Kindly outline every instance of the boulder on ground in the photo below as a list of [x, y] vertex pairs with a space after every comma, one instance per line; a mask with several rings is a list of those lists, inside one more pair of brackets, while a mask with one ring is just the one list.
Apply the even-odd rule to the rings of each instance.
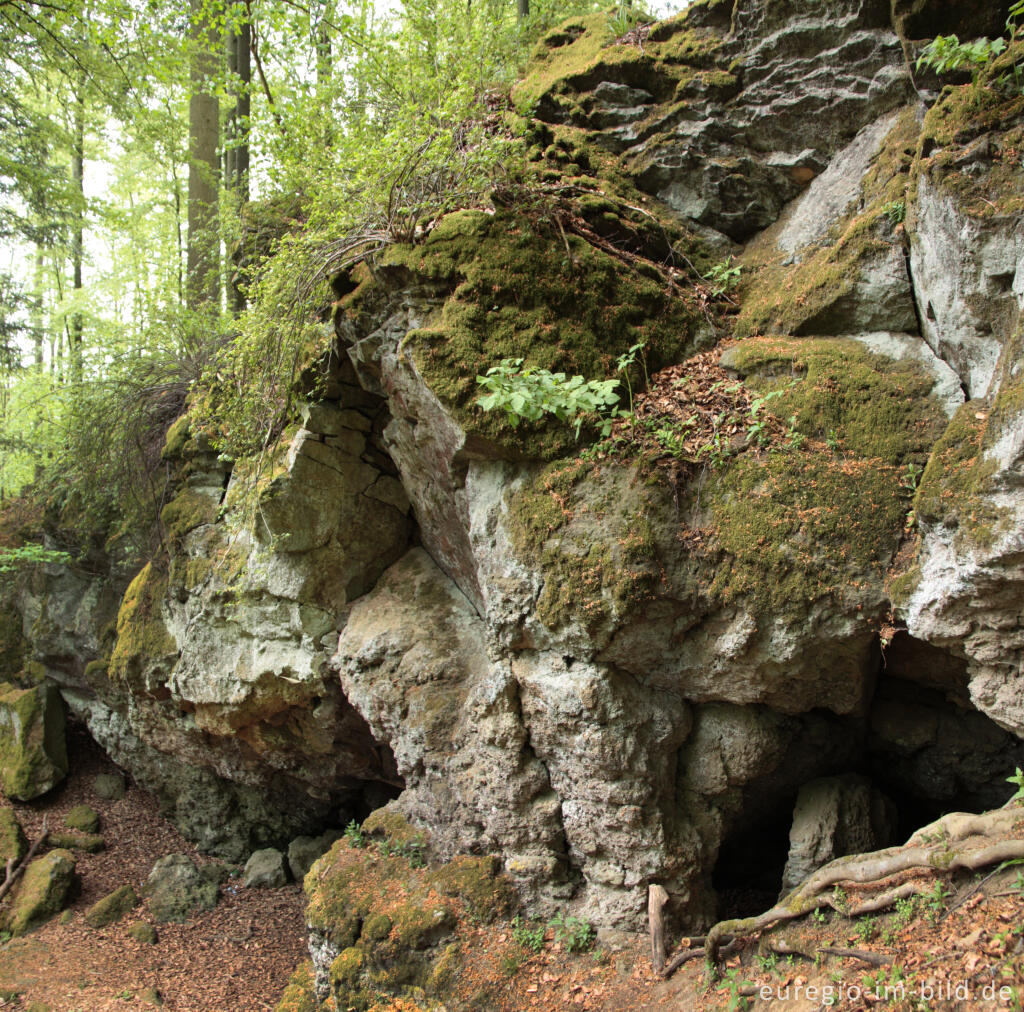
[[100, 821], [98, 813], [90, 806], [86, 804], [79, 804], [70, 809], [64, 819], [64, 825], [69, 829], [88, 834], [94, 834], [98, 832]]
[[318, 836], [300, 836], [291, 841], [288, 848], [287, 855], [288, 864], [292, 877], [298, 882], [302, 882], [315, 861], [321, 857], [344, 834], [339, 830], [328, 830]]
[[116, 801], [124, 797], [126, 792], [126, 784], [124, 776], [118, 773], [112, 774], [101, 774], [96, 777], [93, 783], [93, 790], [96, 796], [104, 800]]
[[790, 834], [790, 850], [783, 875], [782, 894], [788, 893], [819, 868], [838, 857], [880, 849], [890, 843], [895, 831], [896, 812], [894, 803], [862, 777], [852, 775], [816, 779], [804, 785], [797, 797]]
[[20, 861], [28, 851], [28, 843], [22, 828], [13, 810], [8, 808], [0, 808], [0, 866], [6, 865], [7, 860]]
[[128, 935], [138, 942], [148, 944], [156, 944], [158, 937], [156, 930], [152, 925], [145, 921], [137, 921], [130, 925], [127, 930]]
[[65, 715], [63, 702], [55, 686], [46, 684], [27, 689], [21, 689], [3, 682], [0, 686], [0, 788], [7, 797], [21, 801], [31, 800], [44, 794], [63, 780], [68, 770], [65, 736]]
[[246, 863], [243, 881], [243, 885], [248, 888], [274, 888], [286, 885], [288, 878], [284, 853], [274, 848], [266, 848], [254, 852]]
[[0, 926], [14, 936], [22, 935], [59, 913], [65, 907], [75, 882], [75, 859], [68, 850], [56, 849], [32, 861], [28, 866], [15, 887], [9, 908], [0, 917]]
[[123, 885], [105, 896], [92, 905], [84, 916], [86, 921], [92, 928], [101, 928], [120, 920], [140, 903], [139, 897], [131, 885]]
[[105, 842], [102, 836], [98, 834], [82, 833], [58, 833], [48, 833], [48, 842], [53, 846], [73, 850], [78, 850], [90, 853], [97, 853], [105, 849]]
[[148, 898], [151, 911], [157, 922], [184, 921], [195, 911], [212, 909], [218, 901], [218, 888], [216, 883], [203, 875], [190, 858], [183, 854], [172, 854], [158, 860], [154, 866], [143, 889], [143, 895]]

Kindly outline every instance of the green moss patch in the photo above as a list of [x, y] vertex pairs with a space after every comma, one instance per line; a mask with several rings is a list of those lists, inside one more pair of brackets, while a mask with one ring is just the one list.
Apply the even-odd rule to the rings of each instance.
[[87, 833], [94, 833], [99, 830], [100, 818], [97, 812], [89, 805], [82, 803], [71, 808], [65, 816], [64, 824], [67, 828]]
[[384, 260], [392, 271], [400, 268], [451, 293], [427, 323], [404, 340], [427, 384], [468, 431], [511, 446], [527, 456], [548, 457], [567, 451], [575, 441], [570, 427], [545, 421], [513, 428], [501, 412], [484, 413], [474, 404], [480, 391], [475, 377], [505, 358], [520, 358], [533, 367], [598, 380], [616, 375], [616, 359], [634, 344], [643, 341], [651, 368], [677, 360], [695, 344], [697, 311], [669, 293], [665, 279], [653, 266], [623, 260], [560, 228], [540, 209], [537, 214], [461, 211], [444, 220], [421, 246], [392, 248]]
[[7, 683], [0, 683], [0, 786], [7, 797], [22, 801], [31, 800], [49, 791], [64, 778], [68, 770], [65, 730], [64, 704], [56, 688], [51, 684], [43, 684], [30, 689], [19, 689]]
[[75, 859], [68, 850], [56, 849], [30, 863], [16, 886], [9, 905], [0, 915], [0, 926], [15, 936], [21, 935], [43, 923], [61, 912], [68, 900], [75, 881]]
[[759, 455], [745, 454], [715, 475], [708, 488], [717, 541], [730, 557], [716, 565], [709, 592], [726, 603], [742, 595], [751, 599], [763, 613], [788, 615], [805, 612], [811, 600], [829, 596], [842, 600], [853, 579], [862, 579], [865, 572], [878, 574], [879, 584], [900, 540], [907, 504], [898, 469], [877, 461], [846, 459], [813, 449], [794, 449]]
[[[939, 100], [928, 111], [921, 131], [917, 159], [914, 166], [914, 188], [923, 176], [955, 196], [962, 209], [973, 217], [984, 219], [999, 216], [1017, 216], [1024, 212], [1024, 169], [1020, 154], [1024, 146], [1024, 98], [1019, 89], [994, 83], [1001, 75], [1012, 75], [1012, 63], [1024, 61], [1024, 41], [1018, 41], [993, 63], [981, 83], [945, 88]], [[979, 163], [985, 171], [964, 171], [972, 163]]]
[[552, 463], [508, 498], [507, 524], [519, 558], [543, 571], [546, 582], [537, 603], [537, 616], [552, 629], [575, 618], [592, 630], [610, 619], [616, 621], [652, 596], [652, 589], [659, 578], [651, 516], [663, 506], [664, 490], [636, 465], [611, 464], [600, 468], [580, 458]]
[[209, 496], [185, 488], [162, 509], [161, 520], [170, 538], [180, 539], [197, 527], [213, 523], [217, 517], [220, 505]]
[[299, 966], [292, 975], [286, 988], [275, 1008], [275, 1012], [318, 1012], [320, 1006], [316, 996], [313, 968], [311, 961], [306, 961]]
[[729, 351], [729, 363], [759, 394], [778, 390], [781, 395], [770, 403], [772, 413], [787, 421], [795, 419], [794, 428], [803, 435], [822, 441], [833, 440], [847, 452], [893, 465], [922, 464], [947, 422], [941, 407], [929, 395], [935, 379], [913, 360], [896, 361], [874, 353], [856, 341], [844, 339], [803, 339], [772, 338], [746, 341]]
[[19, 862], [27, 853], [28, 845], [24, 832], [13, 810], [9, 808], [0, 808], [0, 866], [6, 866], [9, 861]]
[[149, 665], [177, 654], [177, 646], [161, 617], [163, 600], [167, 591], [167, 575], [159, 572], [152, 562], [147, 564], [129, 585], [121, 604], [117, 621], [117, 639], [107, 668], [111, 678], [134, 683]]

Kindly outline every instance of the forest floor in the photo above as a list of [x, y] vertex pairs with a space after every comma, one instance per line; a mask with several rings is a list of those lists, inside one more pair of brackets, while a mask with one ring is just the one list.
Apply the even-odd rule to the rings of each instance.
[[[487, 993], [487, 1007], [504, 1012], [552, 1012], [575, 1009], [607, 1012], [662, 1008], [693, 1012], [768, 1008], [775, 1012], [886, 1009], [904, 1011], [1020, 1009], [1024, 990], [1024, 877], [1010, 866], [998, 872], [940, 879], [941, 888], [892, 912], [851, 919], [829, 911], [762, 934], [725, 963], [722, 983], [708, 987], [701, 960], [693, 960], [666, 981], [654, 973], [645, 937], [619, 936], [582, 953], [568, 953], [548, 929], [538, 953], [524, 946], [514, 924], [459, 925], [466, 955], [458, 986], [463, 1008], [472, 1008], [470, 995]], [[0, 944], [0, 1009], [64, 1012], [101, 1012], [160, 1008], [176, 1012], [249, 1012], [273, 1010], [294, 968], [307, 958], [302, 887], [296, 884], [273, 890], [242, 889], [238, 877], [227, 880], [215, 910], [195, 914], [184, 924], [155, 924], [159, 939], [153, 946], [130, 937], [127, 927], [140, 919], [153, 923], [145, 904], [121, 921], [101, 930], [88, 927], [83, 915], [92, 903], [125, 882], [139, 890], [156, 860], [170, 853], [186, 853], [200, 864], [208, 862], [161, 817], [156, 802], [134, 783], [121, 801], [99, 800], [91, 790], [95, 775], [116, 769], [83, 732], [71, 734], [72, 773], [64, 784], [39, 802], [12, 805], [31, 841], [41, 833], [44, 816], [55, 830], [70, 807], [85, 802], [99, 811], [106, 848], [101, 854], [77, 854], [81, 886], [64, 924], [54, 920], [29, 935]], [[411, 1000], [376, 1007], [375, 1012], [421, 1012]], [[860, 958], [819, 951], [840, 948], [859, 950]]]

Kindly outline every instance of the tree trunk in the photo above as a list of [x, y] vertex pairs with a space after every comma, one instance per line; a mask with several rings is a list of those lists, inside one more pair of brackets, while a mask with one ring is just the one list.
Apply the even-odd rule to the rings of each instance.
[[188, 235], [187, 242], [186, 303], [190, 309], [220, 309], [220, 245], [218, 225], [218, 172], [219, 106], [213, 79], [217, 68], [218, 33], [216, 27], [203, 15], [203, 0], [190, 0], [192, 49], [190, 74], [191, 94], [189, 109]]
[[529, 0], [517, 0], [517, 18], [521, 23], [529, 14]]
[[[251, 78], [251, 26], [246, 20], [228, 33], [227, 44], [228, 68], [230, 72], [230, 85], [236, 101], [227, 119], [226, 168], [226, 187], [236, 195], [240, 206], [249, 200], [249, 127], [251, 108], [250, 94]], [[246, 309], [246, 298], [239, 285], [238, 271], [232, 271], [230, 281], [230, 299], [233, 310], [238, 314]]]
[[[72, 286], [76, 296], [80, 295], [83, 285], [83, 259], [85, 206], [84, 183], [84, 144], [85, 114], [84, 93], [85, 83], [83, 75], [75, 99], [73, 148], [72, 155], [72, 183], [74, 191], [75, 207], [71, 248], [73, 279]], [[80, 309], [76, 309], [72, 316], [69, 335], [70, 379], [76, 383], [82, 379], [82, 346], [84, 323]]]
[[34, 361], [35, 366], [41, 370], [44, 362], [43, 348], [44, 334], [44, 251], [42, 242], [37, 242], [35, 248], [33, 290], [31, 305], [32, 338]]

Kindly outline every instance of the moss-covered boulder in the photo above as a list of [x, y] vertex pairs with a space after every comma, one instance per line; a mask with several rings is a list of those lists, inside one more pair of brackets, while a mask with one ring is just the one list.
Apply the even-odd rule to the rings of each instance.
[[0, 808], [0, 866], [5, 866], [10, 861], [18, 862], [24, 857], [28, 849], [28, 843], [21, 825], [15, 813], [11, 808]]
[[[464, 925], [507, 914], [512, 890], [496, 859], [465, 856], [433, 869], [425, 867], [418, 853], [403, 853], [401, 838], [409, 829], [390, 819], [398, 834], [358, 847], [342, 839], [313, 867], [306, 879], [307, 923], [311, 929], [315, 988], [321, 1000], [329, 995], [348, 1008], [365, 1009], [402, 995], [419, 994], [441, 1000], [456, 985], [462, 966], [462, 944], [456, 940]], [[305, 992], [305, 977], [291, 993], [296, 1002]]]
[[48, 839], [53, 845], [71, 850], [79, 850], [89, 853], [98, 853], [106, 847], [104, 839], [101, 834], [66, 832], [54, 832], [49, 834]]
[[299, 966], [292, 975], [286, 988], [275, 1008], [275, 1012], [319, 1012], [320, 1006], [316, 993], [312, 962], [306, 961]]
[[23, 873], [13, 891], [9, 905], [0, 916], [0, 926], [15, 936], [22, 935], [60, 913], [64, 908], [75, 884], [75, 859], [68, 850], [56, 849], [32, 861]]
[[127, 934], [136, 941], [143, 944], [154, 945], [158, 942], [158, 935], [155, 928], [146, 921], [137, 921], [127, 927]]
[[120, 920], [140, 903], [139, 897], [131, 885], [125, 885], [116, 889], [99, 900], [89, 908], [85, 915], [85, 919], [89, 926], [95, 928], [101, 928]]
[[31, 800], [47, 792], [63, 780], [69, 770], [65, 738], [65, 720], [64, 705], [56, 688], [48, 684], [29, 689], [20, 689], [4, 683], [0, 688], [0, 788], [7, 797], [22, 801]]
[[219, 898], [218, 884], [211, 877], [202, 873], [188, 856], [183, 854], [172, 854], [158, 860], [151, 871], [141, 893], [147, 900], [152, 915], [158, 922], [185, 921], [196, 911], [213, 909]]
[[90, 806], [83, 803], [72, 807], [64, 817], [64, 825], [69, 829], [89, 834], [94, 834], [98, 831], [100, 823], [99, 814]]

